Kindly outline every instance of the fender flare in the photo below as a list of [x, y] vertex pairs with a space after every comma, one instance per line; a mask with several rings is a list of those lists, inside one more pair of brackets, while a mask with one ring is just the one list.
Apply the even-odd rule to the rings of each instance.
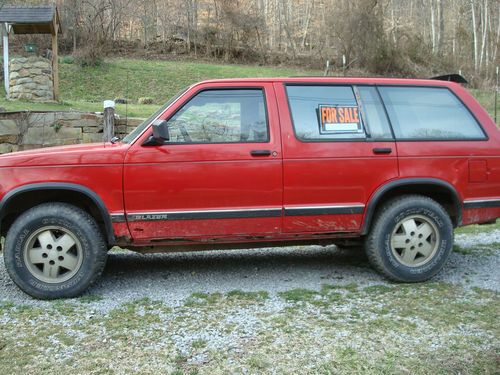
[[84, 186], [70, 183], [49, 182], [51, 183], [37, 183], [20, 186], [10, 191], [4, 196], [0, 202], [0, 227], [5, 214], [6, 207], [7, 207], [10, 200], [23, 193], [40, 190], [63, 190], [76, 192], [84, 194], [87, 197], [95, 204], [103, 218], [108, 244], [115, 244], [115, 238], [110, 215], [108, 209], [99, 195], [92, 190]]
[[374, 216], [376, 207], [383, 196], [391, 190], [396, 188], [415, 185], [433, 185], [447, 190], [451, 195], [453, 203], [457, 211], [457, 224], [460, 225], [462, 221], [462, 201], [459, 194], [452, 184], [440, 179], [432, 178], [403, 178], [386, 183], [377, 189], [370, 199], [366, 209], [362, 228], [361, 229], [361, 234], [366, 235], [367, 234]]

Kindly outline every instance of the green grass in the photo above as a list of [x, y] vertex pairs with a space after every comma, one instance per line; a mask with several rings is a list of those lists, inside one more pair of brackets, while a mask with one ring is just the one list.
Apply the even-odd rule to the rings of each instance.
[[320, 74], [320, 71], [308, 71], [300, 69], [238, 65], [228, 65], [193, 62], [163, 61], [150, 61], [126, 59], [106, 60], [102, 66], [82, 68], [75, 64], [67, 65], [62, 63], [60, 76], [62, 97], [67, 100], [100, 101], [104, 99], [118, 97], [129, 98], [135, 101], [140, 97], [151, 97], [157, 105], [163, 103], [180, 90], [189, 85], [202, 80], [217, 78], [287, 76], [314, 74]]
[[230, 300], [231, 299], [249, 301], [261, 301], [265, 300], [269, 298], [269, 293], [265, 291], [253, 292], [247, 292], [239, 290], [234, 290], [227, 293], [227, 298], [228, 296]]
[[271, 302], [265, 294], [238, 291], [211, 294], [195, 293], [190, 297], [200, 303], [193, 305], [166, 306], [163, 302], [144, 299], [124, 303], [106, 312], [76, 301], [43, 302], [43, 307], [0, 303], [0, 374], [28, 373], [32, 374], [77, 373], [113, 374], [135, 371], [140, 374], [194, 374], [259, 373], [343, 374], [494, 374], [498, 371], [499, 348], [498, 313], [500, 306], [499, 294], [494, 291], [439, 282], [409, 285], [394, 284], [363, 287], [355, 285], [325, 285], [318, 290], [296, 289], [271, 297], [279, 302], [273, 309], [266, 308]]
[[[480, 103], [488, 112], [493, 119], [494, 117], [494, 90], [488, 91], [484, 91], [472, 89], [470, 91]], [[497, 103], [497, 126], [500, 126], [500, 92]]]
[[500, 243], [496, 242], [497, 243], [491, 243], [487, 245], [476, 245], [472, 248], [470, 247], [466, 248], [456, 245], [453, 246], [453, 251], [460, 254], [464, 255], [483, 256], [491, 256], [495, 254], [500, 248]]
[[[322, 71], [297, 68], [239, 65], [229, 65], [187, 61], [152, 61], [119, 58], [106, 60], [102, 65], [95, 67], [81, 67], [76, 64], [60, 64], [60, 79], [61, 103], [34, 103], [18, 101], [8, 101], [4, 99], [4, 92], [0, 88], [0, 106], [10, 111], [27, 110], [59, 110], [102, 111], [102, 102], [107, 99], [126, 98], [130, 100], [127, 108], [128, 116], [146, 118], [161, 105], [183, 88], [196, 82], [207, 79], [258, 77], [273, 77], [315, 75], [322, 75]], [[476, 90], [470, 90], [493, 117], [493, 93]], [[141, 97], [150, 97], [154, 100], [154, 104], [146, 105], [139, 105], [136, 100]], [[118, 104], [116, 109], [118, 114], [125, 116], [125, 105]], [[500, 105], [498, 109], [500, 114]]]
[[[4, 96], [4, 91], [1, 89], [0, 96], [0, 107], [4, 108], [7, 111], [73, 111], [96, 112], [103, 112], [103, 105], [102, 101], [98, 102], [72, 101], [67, 101], [65, 100], [59, 103], [38, 103], [22, 101], [7, 101]], [[157, 110], [160, 106], [155, 104], [149, 105], [129, 104], [127, 110], [126, 109], [124, 104], [116, 104], [116, 112], [121, 116], [125, 116], [126, 113], [129, 117], [146, 118]]]
[[[162, 61], [150, 61], [131, 59], [108, 59], [99, 67], [81, 67], [76, 64], [60, 64], [60, 79], [61, 103], [34, 103], [18, 101], [8, 101], [4, 99], [4, 90], [0, 91], [0, 107], [13, 111], [24, 110], [63, 110], [102, 111], [103, 100], [119, 98], [125, 98], [129, 99], [127, 111], [130, 117], [147, 117], [155, 111], [161, 105], [182, 89], [199, 81], [209, 79], [284, 76], [313, 75], [320, 75], [321, 71], [314, 71], [297, 68], [267, 67], [240, 65], [229, 65], [194, 62]], [[151, 97], [155, 103], [150, 105], [142, 105], [136, 104], [139, 97]], [[125, 115], [125, 105], [118, 104], [116, 108], [118, 114]]]
[[485, 224], [481, 225], [475, 224], [462, 227], [455, 229], [455, 234], [470, 234], [487, 233], [491, 232], [495, 230], [500, 230], [500, 219], [497, 219], [495, 223], [489, 224]]
[[100, 301], [104, 298], [102, 296], [96, 295], [85, 295], [79, 298], [78, 297], [78, 301], [82, 303], [91, 303]]

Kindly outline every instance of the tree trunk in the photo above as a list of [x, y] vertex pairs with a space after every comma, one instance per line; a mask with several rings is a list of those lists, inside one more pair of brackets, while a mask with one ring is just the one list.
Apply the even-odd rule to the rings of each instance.
[[473, 35], [474, 55], [474, 69], [476, 73], [478, 69], [478, 44], [477, 35], [476, 20], [475, 11], [474, 0], [470, 0], [472, 15], [472, 21]]
[[492, 56], [492, 61], [495, 62], [497, 58], [498, 47], [500, 42], [500, 5], [498, 8], [497, 25], [497, 29], [495, 41], [495, 45], [494, 50]]
[[444, 17], [443, 0], [437, 0], [438, 7], [438, 11], [439, 29], [437, 39], [437, 54], [442, 54], [444, 34], [445, 24]]
[[435, 13], [434, 0], [431, 0], [430, 2], [431, 18], [431, 34], [432, 46], [432, 50], [433, 54], [435, 54], [437, 45], [436, 44], [436, 38], [435, 19]]
[[301, 44], [302, 48], [306, 47], [305, 46], [308, 33], [309, 26], [312, 14], [312, 12], [314, 5], [314, 0], [311, 0], [311, 3], [306, 3], [306, 19], [304, 28], [302, 41]]
[[481, 9], [482, 32], [482, 36], [481, 49], [479, 61], [479, 67], [481, 70], [482, 64], [483, 66], [484, 55], [487, 37], [488, 23], [488, 0], [484, 0], [483, 5]]

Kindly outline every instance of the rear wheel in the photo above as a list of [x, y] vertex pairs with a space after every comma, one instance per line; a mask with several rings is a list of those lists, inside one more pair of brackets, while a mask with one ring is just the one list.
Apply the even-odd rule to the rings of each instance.
[[378, 213], [372, 228], [367, 238], [365, 249], [371, 264], [380, 272], [392, 280], [406, 282], [417, 282], [424, 281], [432, 277], [442, 269], [451, 251], [453, 243], [453, 227], [449, 216], [442, 206], [430, 198], [423, 196], [414, 195], [400, 197], [386, 203]]
[[87, 212], [66, 203], [46, 203], [32, 208], [21, 215], [13, 224], [6, 237], [4, 256], [6, 268], [13, 281], [25, 292], [34, 297], [42, 299], [51, 299], [77, 296], [87, 289], [102, 273], [107, 255], [107, 247], [102, 234], [96, 222]]

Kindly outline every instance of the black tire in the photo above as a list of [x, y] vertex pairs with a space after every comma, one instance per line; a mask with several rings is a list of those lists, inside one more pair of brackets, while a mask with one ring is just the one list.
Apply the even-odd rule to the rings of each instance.
[[[81, 294], [102, 274], [107, 258], [107, 245], [102, 233], [93, 217], [81, 209], [66, 203], [44, 203], [29, 209], [18, 217], [9, 230], [5, 239], [4, 258], [6, 268], [13, 281], [26, 293], [33, 297], [40, 299], [51, 299], [75, 297]], [[59, 265], [58, 261], [63, 262], [66, 255], [66, 264], [72, 263], [67, 269]], [[57, 244], [63, 245], [62, 240], [67, 240], [64, 244], [67, 250]], [[45, 246], [45, 239], [51, 239], [46, 243], [54, 243]], [[36, 259], [45, 262], [37, 264]], [[49, 274], [44, 274], [46, 266]]]
[[[374, 268], [392, 281], [403, 282], [420, 282], [430, 279], [442, 269], [452, 249], [453, 243], [453, 227], [450, 217], [442, 206], [430, 198], [418, 195], [406, 195], [394, 199], [386, 203], [377, 213], [370, 232], [367, 237], [365, 245], [365, 250], [371, 264]], [[413, 227], [422, 228], [426, 225], [425, 229], [418, 230], [407, 233], [405, 224]], [[419, 245], [427, 249], [428, 255], [419, 253]], [[422, 240], [418, 237], [425, 237], [429, 230], [434, 233]], [[404, 257], [408, 251], [408, 260]], [[415, 253], [415, 258], [411, 260]]]

